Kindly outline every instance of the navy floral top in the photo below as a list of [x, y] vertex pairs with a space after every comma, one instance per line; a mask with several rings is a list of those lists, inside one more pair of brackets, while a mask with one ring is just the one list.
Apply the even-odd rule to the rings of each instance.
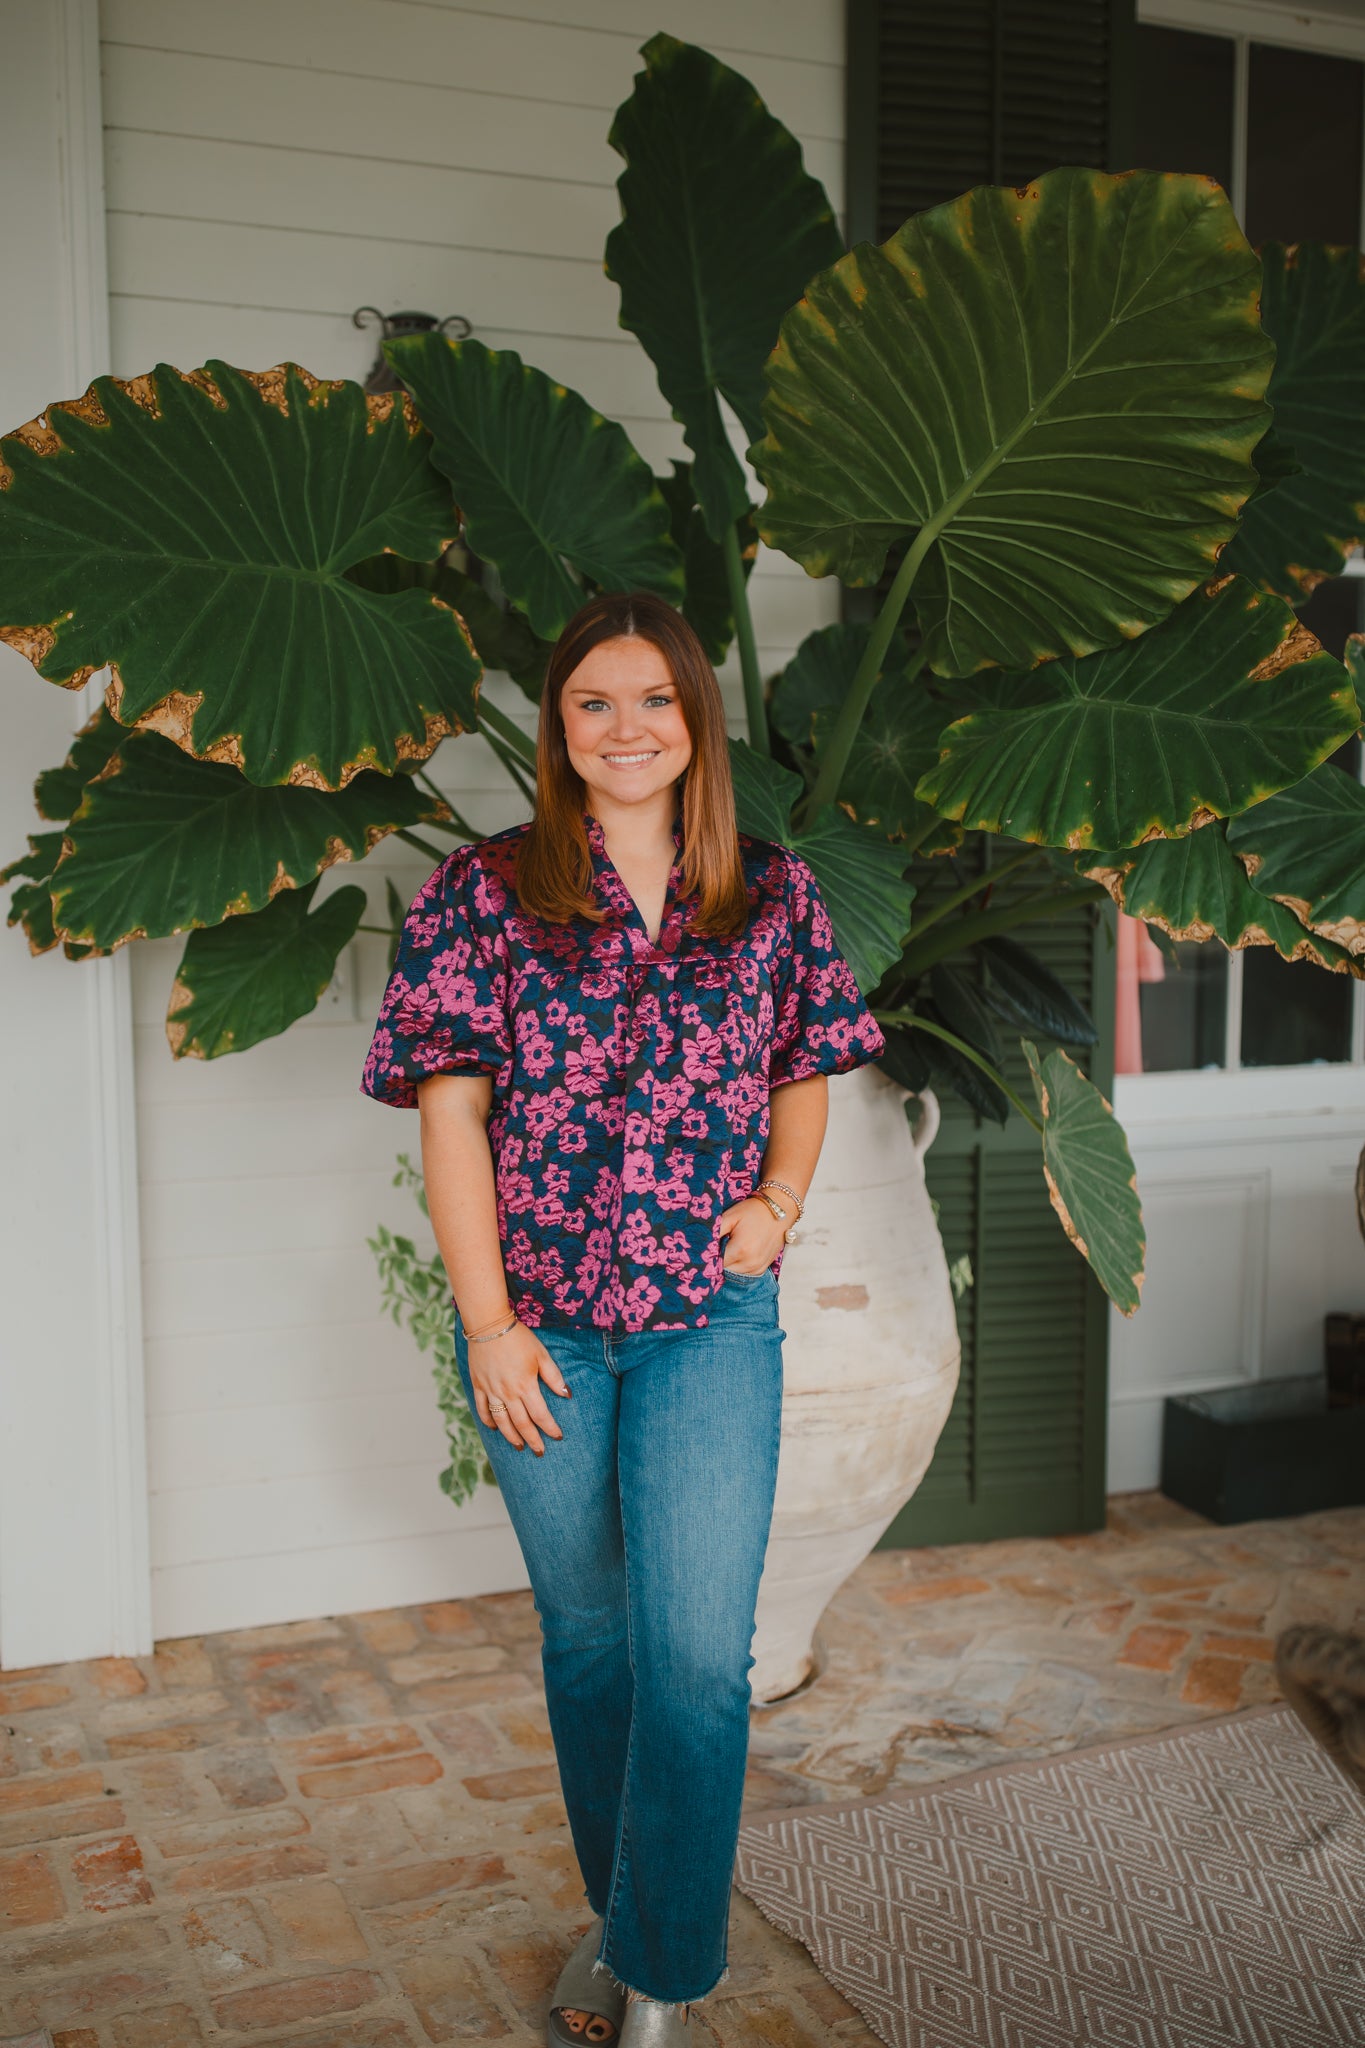
[[619, 1334], [707, 1325], [706, 1305], [724, 1283], [718, 1214], [755, 1190], [769, 1133], [769, 1092], [782, 1083], [855, 1068], [880, 1056], [885, 1042], [834, 939], [830, 919], [809, 866], [787, 848], [739, 834], [751, 914], [746, 933], [733, 939], [692, 932], [696, 895], [681, 895], [681, 820], [657, 944], [606, 851], [601, 823], [583, 812], [604, 922], [548, 923], [519, 909], [514, 866], [525, 823], [456, 850], [429, 878], [408, 913], [365, 1068], [362, 1090], [395, 1107], [415, 1106], [417, 1081], [446, 1071], [488, 1072], [494, 1080], [487, 1131], [495, 1164], [499, 1233], [513, 1306], [527, 1325], [588, 1323]]

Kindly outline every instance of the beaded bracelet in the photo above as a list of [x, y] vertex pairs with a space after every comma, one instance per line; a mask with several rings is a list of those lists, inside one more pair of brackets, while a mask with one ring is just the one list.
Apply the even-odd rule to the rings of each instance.
[[[766, 1184], [762, 1184], [754, 1192], [753, 1198], [763, 1201], [776, 1220], [787, 1226], [788, 1211], [781, 1206], [773, 1197], [764, 1191]], [[793, 1240], [795, 1225], [784, 1228], [784, 1242], [790, 1244]]]
[[758, 1184], [758, 1188], [771, 1187], [777, 1187], [790, 1196], [796, 1204], [799, 1218], [804, 1216], [805, 1203], [795, 1190], [782, 1181], [769, 1177]]

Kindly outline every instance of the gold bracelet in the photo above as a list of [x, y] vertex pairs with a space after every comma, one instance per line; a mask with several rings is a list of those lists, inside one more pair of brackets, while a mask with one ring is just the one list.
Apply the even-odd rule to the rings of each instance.
[[796, 1203], [799, 1217], [803, 1217], [805, 1204], [801, 1197], [786, 1183], [769, 1177], [758, 1184], [759, 1188], [776, 1187], [780, 1189], [790, 1197]]
[[790, 1244], [793, 1240], [796, 1225], [786, 1226], [787, 1211], [765, 1192], [755, 1189], [753, 1198], [762, 1200], [777, 1220], [784, 1224], [783, 1243]]
[[467, 1342], [479, 1342], [490, 1341], [507, 1333], [516, 1326], [518, 1319], [514, 1314], [511, 1320], [500, 1328], [488, 1331], [476, 1336], [467, 1336]]
[[503, 1323], [507, 1317], [513, 1313], [513, 1308], [509, 1296], [502, 1310], [486, 1324], [479, 1326], [475, 1329], [465, 1326], [465, 1335], [471, 1337], [492, 1329], [493, 1325]]

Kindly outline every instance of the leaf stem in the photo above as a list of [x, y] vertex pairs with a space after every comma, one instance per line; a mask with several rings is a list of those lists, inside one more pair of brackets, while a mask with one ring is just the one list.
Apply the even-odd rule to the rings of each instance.
[[425, 770], [417, 769], [415, 778], [422, 782], [434, 797], [450, 811], [452, 822], [444, 820], [426, 821], [438, 829], [453, 831], [463, 835], [470, 840], [477, 839], [480, 835], [437, 786]]
[[510, 748], [491, 732], [485, 732], [484, 737], [511, 778], [517, 785], [531, 809], [535, 808], [535, 789], [523, 775]]
[[448, 856], [446, 852], [433, 846], [416, 834], [406, 828], [399, 828], [393, 836], [414, 847], [439, 863], [444, 862]]
[[1041, 1137], [1044, 1126], [993, 1065], [963, 1040], [941, 1025], [912, 1011], [888, 1011], [876, 1010], [872, 1013], [878, 1022], [922, 1030], [950, 1045], [982, 1071]]
[[937, 904], [915, 923], [913, 935], [918, 936], [951, 912], [981, 893], [1003, 877], [1038, 857], [1038, 849], [1031, 847], [1006, 860], [996, 867], [987, 868], [982, 875], [963, 885]]
[[1098, 893], [1069, 888], [1020, 899], [1012, 904], [961, 918], [946, 928], [928, 936], [922, 948], [913, 936], [902, 957], [902, 968], [905, 973], [917, 974], [939, 961], [967, 948], [981, 939], [1009, 931], [1025, 924], [1058, 916], [1077, 903], [1098, 900]]
[[732, 521], [726, 529], [722, 546], [742, 676], [750, 743], [758, 753], [771, 755], [771, 745], [756, 641], [739, 543], [737, 523]]
[[[851, 749], [882, 667], [886, 652], [907, 600], [916, 574], [934, 536], [927, 528], [918, 535], [903, 560], [877, 618], [852, 683], [820, 755], [817, 778], [805, 804], [805, 818], [812, 818], [824, 804], [835, 801]], [[923, 654], [906, 676], [912, 681], [924, 664]]]
[[478, 706], [480, 725], [486, 728], [496, 732], [522, 761], [524, 765], [534, 770], [536, 763], [536, 750], [534, 744], [515, 722], [497, 707], [486, 700], [481, 693]]

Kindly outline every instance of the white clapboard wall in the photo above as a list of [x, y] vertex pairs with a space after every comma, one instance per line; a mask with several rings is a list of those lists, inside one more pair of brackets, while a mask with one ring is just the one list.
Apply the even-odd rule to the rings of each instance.
[[[516, 0], [516, 6], [358, 0], [109, 0], [101, 9], [113, 367], [120, 375], [217, 356], [254, 370], [290, 357], [320, 374], [364, 376], [376, 345], [349, 322], [358, 304], [464, 314], [489, 346], [513, 348], [622, 421], [656, 471], [685, 449], [641, 349], [617, 324], [617, 294], [602, 272], [602, 241], [619, 214], [607, 127], [638, 66], [638, 46], [660, 27], [706, 45], [747, 74], [803, 143], [810, 166], [842, 206], [842, 0]], [[495, 1492], [455, 1511], [436, 1487], [444, 1448], [426, 1360], [381, 1314], [367, 1233], [422, 1224], [409, 1195], [390, 1186], [395, 1153], [417, 1147], [416, 1117], [364, 1100], [356, 1090], [384, 972], [383, 941], [360, 939], [336, 1000], [278, 1041], [213, 1063], [171, 1061], [163, 1017], [180, 941], [135, 947], [137, 1078], [155, 1629], [158, 1638], [524, 1585], [522, 1561]], [[754, 609], [765, 672], [779, 666], [808, 632], [836, 616], [831, 593], [783, 558], [764, 555], [753, 574]], [[524, 815], [521, 800], [478, 737], [445, 742], [434, 775], [480, 830], [494, 831]], [[410, 897], [427, 871], [421, 855], [391, 843], [357, 869], [338, 868], [323, 886], [363, 879], [378, 912], [387, 874]], [[500, 678], [489, 694], [531, 728], [531, 706]], [[737, 671], [722, 675], [735, 732], [741, 730]]]

